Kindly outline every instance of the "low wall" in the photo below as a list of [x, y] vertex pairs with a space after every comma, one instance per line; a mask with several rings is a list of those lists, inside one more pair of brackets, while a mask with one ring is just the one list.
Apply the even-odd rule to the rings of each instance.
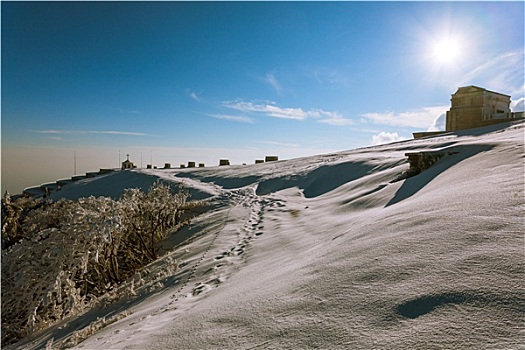
[[414, 132], [413, 134], [413, 138], [416, 139], [426, 137], [430, 137], [440, 135], [447, 133], [447, 131], [434, 131], [430, 132]]
[[408, 178], [409, 177], [414, 176], [429, 168], [443, 157], [443, 156], [448, 155], [457, 154], [457, 151], [425, 151], [423, 152], [413, 152], [404, 154], [408, 157], [410, 167], [406, 174]]
[[115, 171], [115, 169], [100, 169], [100, 171], [88, 172], [84, 175], [76, 175], [69, 178], [56, 180], [55, 182], [45, 183], [38, 186], [30, 187], [23, 190], [23, 195], [29, 197], [37, 198], [44, 197], [53, 191], [58, 191], [64, 186], [71, 183], [88, 178], [92, 178], [101, 175], [110, 173]]

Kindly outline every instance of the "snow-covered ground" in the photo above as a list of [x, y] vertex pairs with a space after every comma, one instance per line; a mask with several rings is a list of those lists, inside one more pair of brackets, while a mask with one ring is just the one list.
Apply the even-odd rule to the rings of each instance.
[[[135, 294], [101, 309], [88, 312], [8, 348], [27, 349], [60, 347], [86, 339], [76, 345], [77, 349], [500, 349], [525, 349], [524, 169], [524, 126], [522, 122], [505, 127], [499, 126], [325, 155], [255, 165], [186, 169], [122, 171], [68, 185], [52, 196], [74, 198], [93, 194], [118, 196], [126, 186], [147, 188], [158, 178], [184, 184], [197, 198], [209, 200], [211, 209], [165, 242], [166, 254], [147, 268], [135, 281]], [[442, 149], [458, 152], [446, 156], [429, 169], [414, 177], [395, 182], [408, 167], [405, 153]]]

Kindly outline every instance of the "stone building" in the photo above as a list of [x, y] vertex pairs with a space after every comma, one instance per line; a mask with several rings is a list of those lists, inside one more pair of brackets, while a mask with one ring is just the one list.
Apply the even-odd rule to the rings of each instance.
[[446, 122], [445, 131], [423, 132], [416, 132], [412, 134], [416, 138], [439, 135], [443, 133], [482, 127], [501, 123], [514, 121], [525, 117], [524, 112], [510, 112], [510, 96], [501, 93], [495, 92], [476, 86], [471, 85], [469, 86], [461, 87], [452, 95], [450, 110], [446, 112]]
[[455, 94], [452, 95], [451, 102], [451, 108], [446, 114], [446, 131], [453, 131], [462, 130], [486, 126], [515, 119], [516, 115], [510, 111], [510, 96], [503, 94], [487, 90], [483, 88], [475, 86], [459, 87]]

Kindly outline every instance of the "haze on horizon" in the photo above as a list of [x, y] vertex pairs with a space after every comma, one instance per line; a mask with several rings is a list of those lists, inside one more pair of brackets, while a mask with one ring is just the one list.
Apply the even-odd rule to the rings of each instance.
[[23, 188], [69, 176], [108, 167], [117, 167], [127, 154], [138, 165], [170, 163], [174, 166], [191, 161], [217, 166], [219, 158], [229, 158], [233, 164], [250, 163], [268, 154], [284, 159], [343, 150], [411, 138], [411, 132], [443, 127], [440, 115], [449, 108], [450, 95], [460, 86], [474, 85], [511, 95], [513, 111], [523, 110], [525, 88], [524, 59], [524, 2], [328, 2], [1, 2], [2, 28], [2, 192], [19, 193]]

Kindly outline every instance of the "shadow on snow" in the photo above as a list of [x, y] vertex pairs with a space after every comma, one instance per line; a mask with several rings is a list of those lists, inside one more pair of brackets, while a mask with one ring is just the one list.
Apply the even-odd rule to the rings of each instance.
[[447, 154], [428, 169], [415, 176], [405, 179], [402, 185], [391, 200], [387, 204], [385, 207], [398, 203], [412, 196], [418, 192], [433, 180], [437, 176], [458, 163], [479, 153], [491, 150], [495, 146], [489, 145], [467, 145], [465, 146], [460, 146], [447, 148], [442, 150], [444, 152], [459, 152], [455, 154]]

